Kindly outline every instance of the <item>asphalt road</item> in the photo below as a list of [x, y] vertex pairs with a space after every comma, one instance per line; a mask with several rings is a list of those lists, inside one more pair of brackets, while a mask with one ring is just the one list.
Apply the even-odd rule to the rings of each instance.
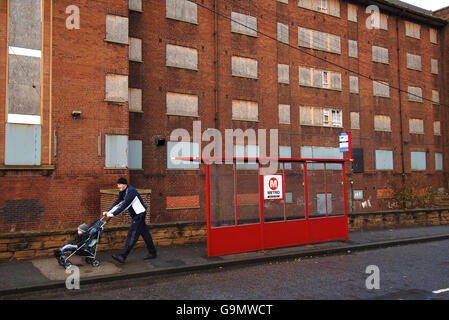
[[120, 299], [169, 300], [291, 300], [378, 300], [449, 300], [449, 240], [445, 240], [350, 253], [344, 255], [304, 258], [286, 261], [219, 269], [203, 272], [160, 277], [153, 277], [87, 285], [82, 284], [79, 290], [60, 289], [3, 297], [3, 299], [26, 299], [108, 300]]

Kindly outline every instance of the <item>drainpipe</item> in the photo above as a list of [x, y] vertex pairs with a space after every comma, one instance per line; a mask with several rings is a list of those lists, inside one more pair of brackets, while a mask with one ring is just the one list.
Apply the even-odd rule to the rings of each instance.
[[[400, 60], [400, 53], [399, 30], [399, 22], [402, 17], [404, 11], [403, 9], [399, 16], [396, 16], [396, 28], [397, 50], [398, 76], [398, 83], [399, 105], [400, 127], [400, 137], [401, 143], [400, 141], [401, 163], [401, 177], [402, 187], [404, 187], [406, 182], [405, 179], [405, 170], [404, 149], [404, 145], [403, 122], [402, 102], [401, 85], [401, 74], [400, 65], [401, 67]], [[402, 207], [405, 208], [406, 203], [402, 203]]]

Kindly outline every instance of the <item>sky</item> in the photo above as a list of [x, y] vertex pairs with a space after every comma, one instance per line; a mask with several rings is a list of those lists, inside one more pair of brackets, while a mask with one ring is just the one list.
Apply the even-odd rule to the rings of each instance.
[[420, 7], [427, 10], [431, 10], [433, 11], [449, 6], [449, 0], [401, 0], [404, 2]]

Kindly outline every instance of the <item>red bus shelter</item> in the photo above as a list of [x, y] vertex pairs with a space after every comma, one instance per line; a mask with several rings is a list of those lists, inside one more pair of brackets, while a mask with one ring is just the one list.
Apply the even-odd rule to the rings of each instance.
[[[232, 158], [176, 158], [180, 160], [203, 161], [206, 167], [207, 243], [208, 256], [215, 256], [321, 242], [343, 239], [348, 241], [348, 230], [345, 162], [352, 161], [350, 150], [348, 159], [259, 158], [236, 157]], [[262, 160], [278, 160], [277, 171], [268, 177], [263, 175]], [[216, 160], [221, 160], [223, 164], [215, 164]]]

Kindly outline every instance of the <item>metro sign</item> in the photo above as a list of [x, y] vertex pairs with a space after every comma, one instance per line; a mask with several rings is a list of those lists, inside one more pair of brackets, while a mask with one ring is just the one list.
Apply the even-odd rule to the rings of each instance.
[[283, 190], [283, 176], [281, 175], [265, 175], [264, 178], [264, 200], [282, 200], [284, 199]]

